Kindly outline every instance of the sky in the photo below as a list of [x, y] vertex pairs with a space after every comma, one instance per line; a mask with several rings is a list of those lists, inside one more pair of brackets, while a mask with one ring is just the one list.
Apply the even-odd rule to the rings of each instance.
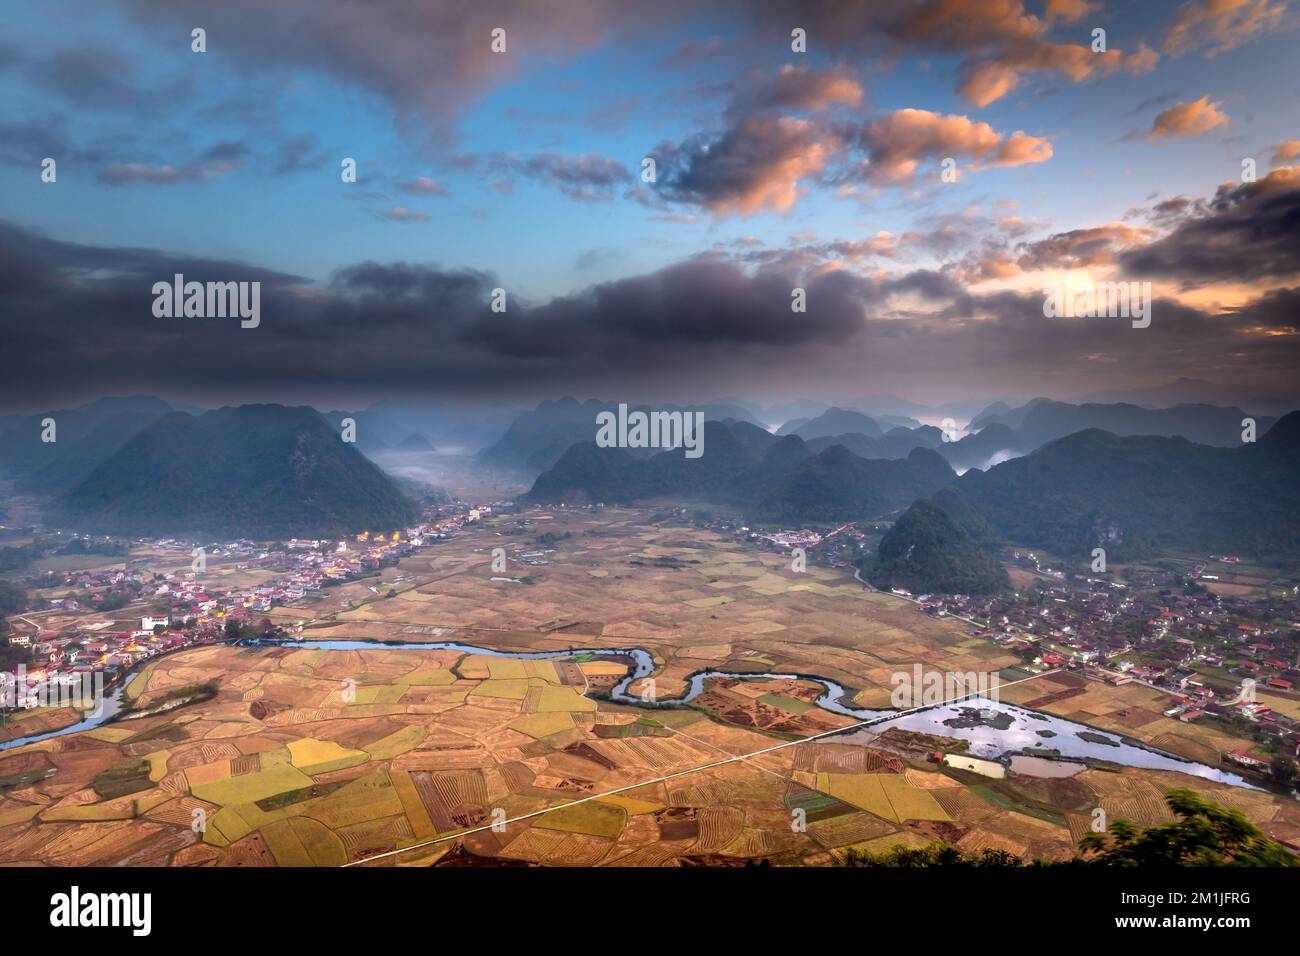
[[[969, 397], [1071, 397], [1190, 378], [1293, 395], [1300, 288], [1300, 13], [1286, 0], [1115, 3], [1086, 0], [899, 0], [895, 2], [534, 2], [105, 0], [93, 5], [55, 0], [9, 14], [0, 57], [0, 408], [60, 408], [106, 394], [147, 393], [205, 404], [284, 400], [351, 408], [389, 397], [529, 401], [561, 395], [682, 402], [736, 396], [764, 401], [894, 394], [929, 404]], [[188, 281], [261, 282], [257, 327], [229, 318], [155, 315], [153, 286], [181, 272]], [[1149, 326], [1120, 317], [1044, 316], [1047, 291], [1110, 282], [1152, 283]]]

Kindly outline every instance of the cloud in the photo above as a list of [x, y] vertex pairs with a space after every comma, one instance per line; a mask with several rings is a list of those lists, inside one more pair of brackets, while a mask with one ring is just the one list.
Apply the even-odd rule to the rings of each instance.
[[1145, 245], [1158, 235], [1153, 228], [1131, 226], [1125, 223], [1115, 222], [1102, 225], [1071, 230], [1053, 235], [1041, 240], [1020, 244], [1017, 265], [1021, 270], [1030, 271], [1049, 269], [1077, 269], [1114, 264], [1122, 250]]
[[1152, 138], [1189, 136], [1202, 134], [1227, 123], [1230, 117], [1219, 109], [1220, 102], [1211, 103], [1207, 95], [1195, 101], [1179, 103], [1163, 111], [1157, 115], [1148, 135]]
[[218, 143], [180, 166], [165, 163], [155, 164], [135, 162], [110, 164], [99, 172], [98, 179], [108, 185], [117, 186], [133, 184], [174, 185], [195, 182], [205, 182], [223, 177], [236, 170], [251, 151], [241, 142], [227, 141]]
[[785, 65], [773, 75], [760, 69], [751, 70], [742, 80], [740, 87], [728, 110], [735, 115], [746, 116], [761, 112], [820, 111], [836, 106], [856, 107], [860, 104], [863, 94], [861, 83], [853, 74], [843, 67], [820, 71], [805, 67]]
[[1300, 158], [1300, 139], [1283, 141], [1274, 147], [1271, 160], [1272, 165], [1277, 166], [1291, 161]]
[[877, 183], [893, 184], [913, 180], [922, 161], [937, 163], [947, 157], [961, 157], [974, 169], [1017, 166], [1044, 162], [1054, 154], [1047, 138], [1033, 136], [1017, 131], [1009, 136], [997, 133], [988, 123], [975, 121], [960, 115], [942, 115], [926, 110], [903, 108], [865, 125], [858, 134], [858, 140], [867, 149], [869, 161], [863, 171], [868, 179]]
[[[252, 388], [293, 389], [322, 383], [342, 387], [355, 382], [420, 390], [436, 380], [439, 389], [476, 381], [486, 392], [508, 390], [516, 382], [542, 382], [547, 389], [565, 390], [588, 375], [618, 382], [621, 377], [660, 374], [678, 367], [705, 373], [712, 363], [753, 348], [774, 358], [780, 351], [851, 339], [860, 326], [867, 286], [848, 274], [807, 279], [809, 312], [796, 315], [789, 304], [796, 277], [773, 273], [751, 274], [726, 261], [688, 260], [656, 272], [597, 285], [576, 294], [533, 305], [512, 297], [506, 314], [490, 312], [491, 289], [504, 284], [489, 273], [424, 264], [362, 262], [339, 270], [325, 286], [239, 263], [191, 259], [148, 250], [84, 246], [45, 238], [0, 222], [0, 294], [6, 299], [0, 330], [8, 345], [0, 357], [0, 374], [17, 389], [39, 383], [41, 394], [60, 395], [81, 390], [119, 390], [144, 373], [156, 387], [211, 387], [249, 401]], [[262, 323], [255, 332], [217, 321], [166, 321], [152, 317], [152, 284], [178, 272], [195, 281], [262, 280]], [[58, 375], [35, 375], [36, 363], [57, 357]], [[58, 315], [58, 322], [35, 320]]]
[[449, 192], [444, 184], [426, 176], [418, 176], [413, 179], [398, 183], [398, 188], [408, 194], [420, 196], [446, 196]]
[[1132, 208], [1125, 215], [1126, 220], [1141, 217], [1158, 226], [1171, 227], [1198, 209], [1198, 203], [1182, 195], [1159, 200], [1148, 208]]
[[140, 106], [144, 98], [137, 84], [137, 71], [133, 61], [117, 50], [101, 44], [93, 45], [86, 44], [62, 50], [30, 63], [30, 73], [42, 91], [55, 91], [71, 102], [98, 110], [130, 110]]
[[461, 161], [466, 168], [477, 168], [491, 187], [504, 195], [512, 195], [518, 176], [559, 190], [562, 195], [579, 202], [606, 202], [614, 200], [619, 186], [632, 187], [632, 175], [623, 163], [598, 153], [566, 154], [547, 152], [523, 156], [509, 153], [494, 153], [464, 156]]
[[613, 199], [616, 187], [628, 183], [631, 175], [622, 163], [596, 153], [585, 153], [577, 155], [562, 155], [551, 152], [528, 157], [515, 163], [514, 168], [521, 174], [536, 181], [555, 186], [568, 198], [583, 201], [608, 201]]
[[1060, 74], [1077, 83], [1119, 72], [1144, 75], [1154, 69], [1159, 55], [1143, 44], [1131, 55], [1115, 50], [1096, 52], [1086, 46], [1042, 42], [1013, 47], [998, 56], [985, 60], [967, 61], [959, 70], [959, 93], [976, 106], [985, 107], [1006, 96], [1019, 87], [1025, 74], [1039, 72]]
[[1259, 35], [1271, 32], [1281, 25], [1286, 13], [1286, 0], [1195, 0], [1184, 5], [1171, 25], [1163, 43], [1165, 51], [1173, 55], [1204, 49], [1207, 57], [1213, 57], [1236, 48]]
[[413, 211], [401, 206], [395, 206], [378, 211], [379, 217], [396, 222], [420, 222], [427, 221], [430, 217], [425, 212]]
[[[1150, 329], [1135, 330], [1125, 321], [1044, 318], [1040, 294], [973, 295], [953, 276], [933, 269], [863, 278], [844, 268], [819, 274], [775, 267], [750, 270], [724, 258], [700, 257], [535, 304], [512, 296], [505, 314], [489, 311], [491, 289], [508, 285], [490, 273], [418, 263], [360, 262], [340, 270], [324, 285], [243, 263], [176, 256], [147, 249], [92, 246], [53, 239], [0, 222], [1, 377], [28, 406], [65, 406], [79, 399], [138, 390], [143, 379], [157, 392], [222, 402], [437, 395], [464, 398], [598, 394], [764, 393], [775, 386], [805, 394], [854, 394], [867, 379], [876, 387], [984, 391], [1013, 382], [1026, 391], [1096, 388], [1111, 381], [1157, 381], [1191, 373], [1226, 382], [1290, 383], [1300, 354], [1300, 336], [1286, 333], [1297, 295], [1294, 282], [1225, 314], [1211, 315], [1159, 297]], [[218, 320], [159, 319], [152, 316], [152, 284], [178, 272], [195, 281], [262, 281], [262, 321], [256, 331]], [[1287, 193], [1272, 187], [1246, 200], [1221, 197], [1226, 203], [1275, 200]], [[808, 312], [791, 312], [791, 288], [806, 288]]]
[[1199, 206], [1162, 239], [1120, 255], [1120, 263], [1135, 275], [1176, 279], [1189, 288], [1216, 282], [1251, 282], [1270, 279], [1286, 279], [1300, 275], [1300, 242], [1296, 242], [1300, 219], [1300, 167], [1280, 167], [1256, 182], [1221, 185], [1213, 198]]
[[791, 347], [817, 342], [837, 342], [851, 338], [861, 325], [865, 288], [858, 278], [841, 273], [815, 277], [806, 283], [806, 295], [817, 304], [801, 315], [791, 310], [792, 292], [799, 279], [770, 271], [750, 275], [731, 263], [710, 259], [691, 259], [648, 274], [603, 283], [574, 296], [561, 297], [532, 309], [506, 313], [504, 320], [476, 324], [468, 330], [468, 338], [500, 354], [513, 356], [552, 355], [582, 365], [591, 355], [645, 355], [646, 361], [656, 365], [655, 353], [665, 349], [679, 356], [693, 348], [702, 350], [694, 365], [716, 350], [762, 346]]
[[752, 70], [745, 74], [724, 112], [722, 130], [698, 134], [679, 143], [662, 142], [650, 152], [657, 162], [657, 183], [653, 190], [638, 190], [631, 195], [651, 206], [655, 200], [696, 205], [722, 216], [733, 214], [749, 215], [762, 211], [788, 211], [797, 202], [801, 182], [819, 176], [840, 149], [839, 135], [828, 121], [789, 113], [821, 114], [834, 107], [855, 107], [862, 101], [861, 83], [844, 68], [822, 70], [786, 65], [774, 72]]
[[[863, 180], [878, 186], [905, 186], [915, 178], [921, 163], [960, 157], [970, 171], [1042, 163], [1053, 155], [1049, 140], [1020, 131], [1007, 135], [968, 117], [914, 109], [897, 110], [861, 124], [824, 115], [832, 107], [854, 107], [861, 101], [861, 85], [843, 70], [817, 71], [786, 66], [773, 75], [749, 72], [724, 112], [722, 130], [701, 133], [680, 142], [662, 142], [649, 153], [657, 161], [658, 179], [653, 189], [632, 191], [631, 195], [644, 203], [686, 203], [706, 209], [718, 216], [790, 211], [798, 199], [803, 184], [813, 181], [842, 187]], [[812, 115], [786, 115], [791, 111]]]
[[972, 253], [955, 266], [955, 272], [962, 282], [973, 285], [985, 282], [1013, 278], [1020, 274], [1021, 269], [1015, 258], [1003, 249], [989, 249], [981, 252]]
[[[262, 72], [316, 71], [383, 97], [400, 117], [416, 117], [437, 128], [446, 125], [475, 99], [506, 79], [514, 79], [539, 64], [570, 57], [597, 46], [614, 35], [667, 20], [680, 13], [685, 5], [671, 1], [643, 5], [613, 4], [600, 0], [568, 0], [560, 4], [523, 4], [509, 0], [480, 0], [467, 4], [404, 0], [358, 3], [353, 0], [315, 0], [311, 3], [268, 3], [257, 0], [127, 0], [127, 7], [152, 28], [172, 34], [201, 23], [208, 31], [211, 46], [240, 69]], [[506, 30], [506, 53], [492, 52], [492, 30]]]
[[308, 132], [290, 138], [277, 145], [272, 164], [272, 172], [277, 175], [285, 175], [295, 172], [320, 168], [326, 161], [325, 152], [321, 149], [318, 137], [313, 133]]
[[1056, 22], [1075, 23], [1081, 20], [1084, 16], [1100, 12], [1101, 6], [1099, 2], [1094, 3], [1087, 0], [1047, 0], [1044, 15], [1045, 21], [1049, 26]]
[[1229, 314], [1240, 320], [1235, 330], [1242, 334], [1255, 335], [1300, 335], [1300, 287], [1274, 289], [1241, 307], [1229, 310]]
[[1095, 54], [1089, 46], [1056, 42], [1050, 36], [1053, 25], [1075, 22], [1098, 8], [1093, 4], [1069, 0], [1049, 2], [1043, 19], [1028, 12], [1022, 0], [881, 0], [869, 4], [847, 0], [771, 0], [758, 6], [764, 17], [804, 26], [820, 45], [833, 52], [850, 54], [931, 51], [958, 57], [958, 93], [976, 106], [985, 107], [1018, 89], [1027, 77], [1037, 74], [1062, 76], [1077, 83], [1117, 73], [1148, 73], [1158, 61], [1158, 53], [1141, 43], [1131, 54], [1115, 49]]
[[739, 214], [748, 215], [764, 210], [787, 211], [796, 203], [801, 180], [819, 175], [838, 148], [837, 139], [826, 129], [804, 118], [773, 116], [748, 116], [719, 134], [702, 134], [680, 144], [662, 143], [650, 153], [657, 159], [658, 173], [657, 194], [671, 201], [702, 206], [717, 215]]

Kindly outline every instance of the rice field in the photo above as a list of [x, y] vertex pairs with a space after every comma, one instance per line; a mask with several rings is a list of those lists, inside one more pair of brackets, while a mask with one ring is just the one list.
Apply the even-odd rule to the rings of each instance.
[[[134, 678], [127, 694], [144, 702], [177, 687], [215, 680], [219, 693], [205, 702], [0, 753], [0, 864], [73, 865], [337, 866], [412, 847], [385, 863], [429, 865], [465, 860], [566, 866], [693, 865], [764, 858], [789, 865], [824, 862], [841, 849], [948, 840], [964, 848], [997, 847], [1050, 858], [1068, 857], [1094, 807], [1144, 823], [1167, 819], [1162, 795], [1171, 786], [1192, 786], [1281, 837], [1300, 837], [1300, 809], [1289, 799], [1165, 773], [1084, 771], [1068, 781], [1009, 780], [976, 784], [925, 764], [887, 741], [860, 734], [799, 743], [745, 761], [732, 758], [850, 723], [814, 706], [818, 686], [799, 680], [714, 679], [692, 707], [651, 713], [602, 699], [626, 665], [589, 654], [551, 662], [441, 650], [335, 650], [204, 647], [158, 659]], [[574, 532], [536, 571], [529, 588], [493, 581], [484, 569], [486, 543], [520, 548], [529, 540], [509, 522], [477, 529], [411, 561], [412, 587], [389, 599], [365, 590], [360, 610], [317, 608], [313, 631], [324, 638], [460, 642], [509, 651], [564, 651], [585, 647], [644, 647], [654, 656], [659, 695], [678, 693], [694, 671], [817, 673], [841, 682], [860, 702], [888, 692], [892, 673], [917, 661], [941, 670], [987, 670], [1015, 663], [999, 648], [974, 639], [956, 622], [931, 619], [890, 596], [864, 592], [842, 573], [814, 566], [796, 580], [778, 557], [693, 528], [655, 528], [632, 510], [549, 516], [553, 529]], [[1185, 753], [1206, 750], [1211, 758], [1233, 741], [1161, 717], [1154, 693], [1142, 688], [1076, 687], [1043, 679], [1009, 688], [1007, 693]], [[77, 715], [45, 710], [13, 719], [5, 732], [54, 729]]]

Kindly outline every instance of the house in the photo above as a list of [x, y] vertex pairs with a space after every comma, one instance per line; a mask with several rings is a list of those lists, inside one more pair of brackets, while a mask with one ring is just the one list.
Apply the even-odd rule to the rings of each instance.
[[1251, 752], [1247, 747], [1231, 751], [1224, 754], [1224, 759], [1251, 769], [1267, 769], [1270, 765], [1269, 760]]

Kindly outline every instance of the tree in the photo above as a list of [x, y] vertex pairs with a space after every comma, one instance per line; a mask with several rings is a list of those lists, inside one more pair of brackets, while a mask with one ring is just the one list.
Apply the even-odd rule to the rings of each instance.
[[23, 589], [6, 580], [0, 580], [0, 615], [11, 614], [22, 610], [26, 603], [26, 595]]
[[1167, 792], [1166, 803], [1179, 819], [1173, 822], [1140, 830], [1127, 820], [1119, 819], [1112, 822], [1105, 833], [1089, 833], [1079, 842], [1084, 861], [1094, 865], [1118, 866], [1196, 865], [1201, 866], [1298, 866], [1300, 861], [1282, 845], [1265, 837], [1240, 811], [1221, 807], [1202, 798], [1192, 790], [1179, 788]]
[[[1300, 866], [1300, 860], [1281, 844], [1265, 837], [1240, 811], [1226, 809], [1204, 799], [1189, 789], [1172, 789], [1166, 795], [1166, 802], [1179, 820], [1142, 830], [1124, 818], [1113, 821], [1105, 833], [1088, 833], [1079, 843], [1080, 855], [1065, 863], [1051, 864], [1038, 860], [1029, 861], [1029, 865], [1100, 866]], [[917, 849], [898, 846], [883, 854], [849, 850], [836, 857], [835, 865], [850, 867], [1019, 867], [1027, 864], [1021, 858], [1002, 850], [987, 850], [974, 856], [938, 841]]]
[[1024, 865], [1024, 860], [1005, 850], [987, 848], [978, 855], [969, 854], [943, 843], [935, 842], [920, 848], [913, 848], [897, 845], [885, 853], [875, 854], [866, 851], [850, 849], [836, 859], [836, 866], [883, 868], [959, 867], [1019, 867]]
[[1271, 772], [1274, 779], [1284, 785], [1294, 785], [1300, 778], [1300, 774], [1295, 759], [1284, 753], [1280, 753], [1273, 756], [1271, 762]]

